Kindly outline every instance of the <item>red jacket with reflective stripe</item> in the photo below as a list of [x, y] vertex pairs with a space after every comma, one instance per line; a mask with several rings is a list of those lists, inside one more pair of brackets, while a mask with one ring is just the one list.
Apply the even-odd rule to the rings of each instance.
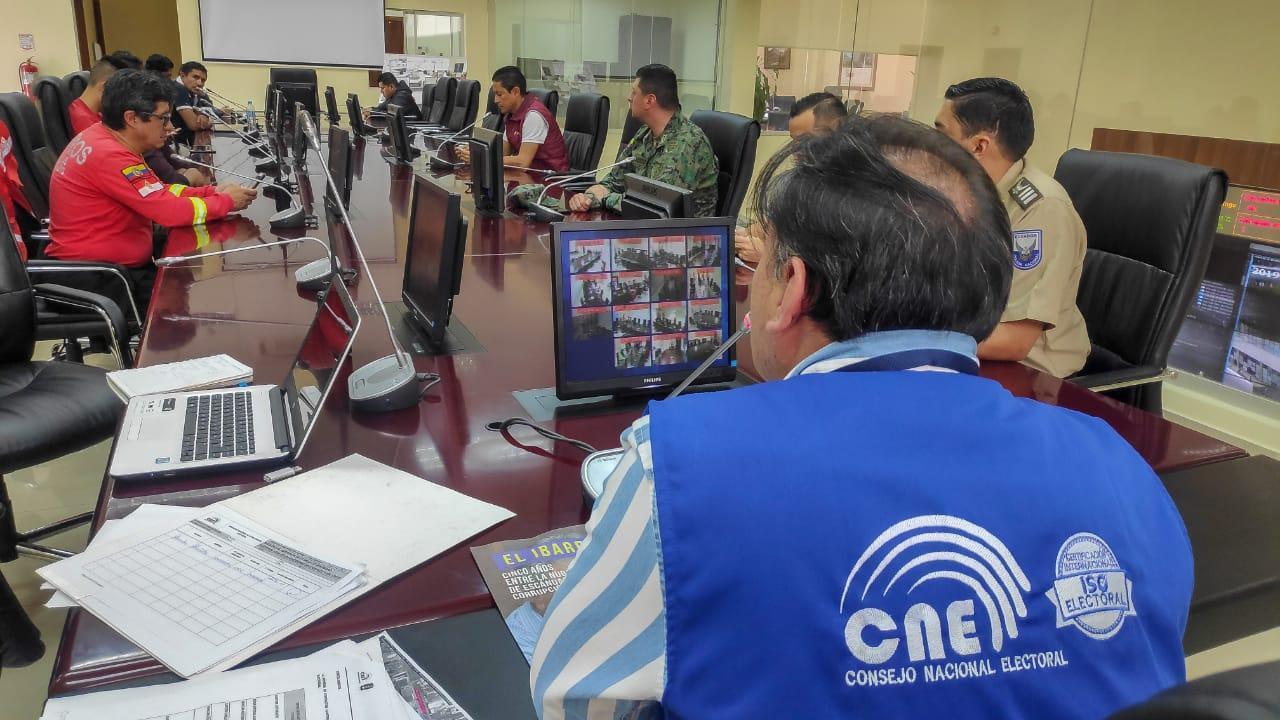
[[80, 134], [67, 146], [55, 166], [50, 187], [50, 243], [46, 253], [58, 259], [107, 261], [133, 267], [143, 266], [152, 259], [152, 223], [170, 227], [197, 225], [223, 217], [233, 210], [233, 200], [212, 186], [198, 188], [162, 184], [141, 157], [121, 144], [104, 124], [99, 123]]

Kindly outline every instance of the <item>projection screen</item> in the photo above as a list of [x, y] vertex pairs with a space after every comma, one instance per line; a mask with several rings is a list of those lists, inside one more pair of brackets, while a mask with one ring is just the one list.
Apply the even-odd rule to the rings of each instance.
[[384, 0], [199, 0], [203, 57], [209, 61], [276, 63], [382, 68], [384, 56]]

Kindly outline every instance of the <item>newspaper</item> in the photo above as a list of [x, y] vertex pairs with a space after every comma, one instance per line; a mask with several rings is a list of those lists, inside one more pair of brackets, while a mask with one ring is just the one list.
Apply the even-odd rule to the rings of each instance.
[[394, 688], [415, 714], [424, 720], [472, 720], [471, 716], [429, 675], [404, 652], [387, 633], [384, 632], [359, 644], [360, 648], [372, 659], [381, 659]]
[[543, 616], [552, 597], [562, 582], [586, 535], [585, 526], [579, 525], [548, 532], [533, 538], [499, 542], [472, 548], [474, 558], [502, 616], [526, 660], [531, 663], [534, 649], [543, 624]]

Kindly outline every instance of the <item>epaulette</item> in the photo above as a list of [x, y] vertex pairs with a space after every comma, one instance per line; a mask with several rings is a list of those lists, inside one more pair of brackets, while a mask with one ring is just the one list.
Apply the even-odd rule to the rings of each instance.
[[1025, 210], [1044, 197], [1035, 185], [1024, 176], [1017, 181], [1008, 192], [1021, 209]]

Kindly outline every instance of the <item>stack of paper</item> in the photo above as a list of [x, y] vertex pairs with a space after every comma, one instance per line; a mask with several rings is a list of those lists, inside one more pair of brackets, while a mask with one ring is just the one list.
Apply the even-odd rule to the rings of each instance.
[[251, 380], [253, 376], [252, 369], [227, 355], [217, 355], [140, 368], [119, 370], [107, 373], [108, 384], [117, 395], [127, 402], [135, 396], [227, 387]]
[[55, 592], [50, 606], [82, 606], [183, 677], [234, 666], [327, 613], [509, 517], [513, 513], [354, 454], [323, 467], [201, 509], [142, 505], [126, 518], [106, 523], [84, 553], [37, 570]]
[[[305, 720], [310, 717], [340, 720], [471, 720], [470, 716], [384, 633], [358, 645], [346, 640], [307, 657], [245, 668], [179, 683], [104, 692], [48, 700], [41, 720], [204, 720], [208, 718], [250, 718], [258, 720]], [[424, 697], [423, 703], [409, 702], [412, 697]]]

